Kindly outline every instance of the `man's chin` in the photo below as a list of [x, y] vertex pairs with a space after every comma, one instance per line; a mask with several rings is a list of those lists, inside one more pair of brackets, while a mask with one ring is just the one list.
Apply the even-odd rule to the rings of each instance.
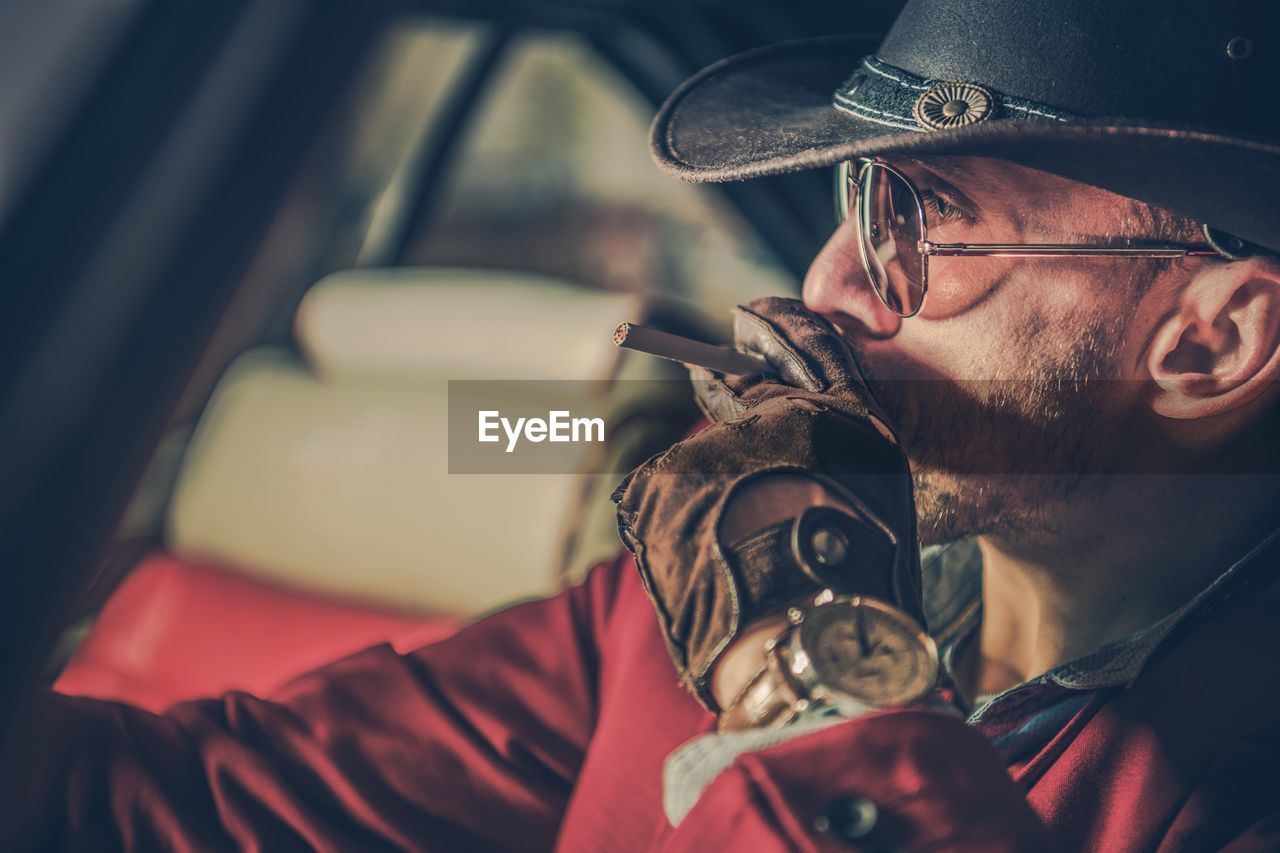
[[918, 536], [922, 545], [943, 545], [980, 535], [997, 532], [1017, 525], [1019, 514], [1013, 510], [1004, 477], [962, 476], [928, 471], [913, 474], [918, 524]]

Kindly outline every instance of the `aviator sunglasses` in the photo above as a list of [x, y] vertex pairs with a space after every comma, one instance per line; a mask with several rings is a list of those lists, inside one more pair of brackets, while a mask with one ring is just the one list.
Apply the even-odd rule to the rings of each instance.
[[934, 243], [929, 240], [928, 223], [922, 194], [907, 176], [890, 165], [873, 159], [842, 163], [837, 167], [836, 182], [837, 219], [840, 224], [855, 216], [860, 236], [859, 248], [865, 270], [880, 300], [899, 317], [912, 317], [922, 309], [928, 288], [929, 259], [934, 256], [1175, 258], [1201, 256], [1224, 257], [1224, 253], [1210, 245], [1159, 244], [1140, 247], [1123, 244], [1096, 244]]

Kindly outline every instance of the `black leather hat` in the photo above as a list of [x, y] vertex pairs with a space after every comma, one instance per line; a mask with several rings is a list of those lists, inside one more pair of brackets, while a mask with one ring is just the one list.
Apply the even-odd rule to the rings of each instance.
[[700, 72], [673, 93], [654, 120], [651, 143], [656, 161], [670, 174], [692, 181], [726, 181], [824, 166], [866, 155], [963, 154], [1007, 159], [1167, 208], [1274, 250], [1280, 250], [1280, 1], [1262, 0], [910, 0], [883, 41], [868, 36], [842, 36], [775, 45], [727, 59]]

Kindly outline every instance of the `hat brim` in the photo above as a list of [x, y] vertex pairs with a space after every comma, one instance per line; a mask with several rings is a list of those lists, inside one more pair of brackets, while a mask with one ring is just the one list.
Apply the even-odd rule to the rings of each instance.
[[1105, 189], [1189, 216], [1274, 250], [1280, 250], [1280, 206], [1273, 197], [1280, 182], [1280, 147], [1272, 142], [1203, 132], [1189, 128], [1107, 120], [1071, 122], [992, 121], [955, 128], [922, 132], [905, 131], [851, 115], [832, 106], [832, 94], [879, 41], [877, 36], [838, 36], [773, 45], [723, 60], [689, 79], [661, 106], [651, 129], [651, 149], [661, 170], [689, 182], [725, 182], [822, 167], [865, 156], [947, 154], [1005, 159]]

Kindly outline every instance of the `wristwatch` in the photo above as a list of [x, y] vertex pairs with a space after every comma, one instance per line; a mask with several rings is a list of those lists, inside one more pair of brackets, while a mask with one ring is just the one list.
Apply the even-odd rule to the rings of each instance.
[[804, 711], [817, 707], [830, 707], [849, 717], [868, 709], [907, 705], [925, 698], [935, 686], [939, 671], [939, 658], [935, 642], [914, 619], [895, 606], [870, 596], [840, 595], [828, 588], [806, 603], [787, 609], [788, 624], [779, 635], [765, 642], [765, 662], [718, 718], [720, 733], [751, 728], [771, 728], [784, 725]]

